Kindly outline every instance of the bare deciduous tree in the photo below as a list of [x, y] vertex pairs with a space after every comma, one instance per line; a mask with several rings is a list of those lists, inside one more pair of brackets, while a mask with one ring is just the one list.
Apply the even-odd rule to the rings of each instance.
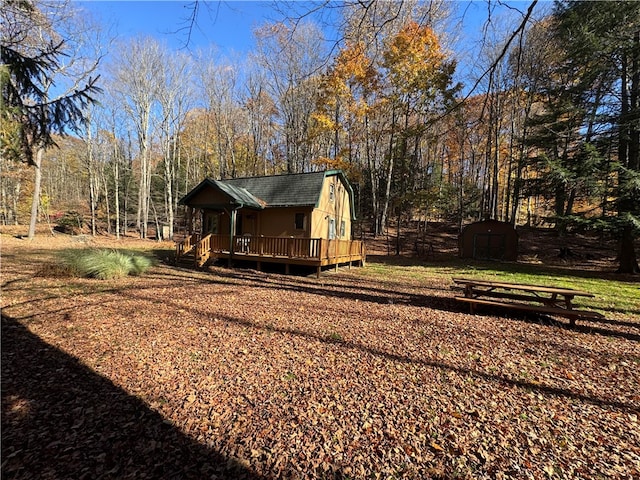
[[114, 88], [124, 107], [134, 128], [138, 147], [139, 181], [137, 217], [136, 222], [142, 238], [147, 238], [151, 203], [151, 180], [154, 167], [152, 153], [154, 134], [153, 130], [154, 116], [158, 115], [157, 106], [159, 83], [159, 72], [162, 72], [166, 64], [166, 50], [156, 41], [150, 38], [142, 38], [121, 46], [113, 65]]
[[311, 161], [310, 146], [307, 140], [310, 117], [314, 109], [318, 83], [316, 76], [324, 62], [322, 33], [315, 25], [308, 23], [300, 24], [295, 28], [279, 23], [266, 25], [256, 32], [258, 45], [257, 60], [267, 73], [270, 96], [276, 100], [279, 107], [279, 118], [287, 172], [291, 173], [304, 171], [309, 168]]

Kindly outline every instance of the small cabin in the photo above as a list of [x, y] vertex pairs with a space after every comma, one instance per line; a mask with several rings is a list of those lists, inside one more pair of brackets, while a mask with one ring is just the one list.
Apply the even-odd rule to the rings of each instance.
[[177, 257], [183, 256], [192, 248], [196, 249], [196, 264], [201, 265], [210, 257], [253, 260], [258, 263], [270, 261], [291, 264], [297, 263], [321, 266], [364, 261], [364, 245], [359, 241], [352, 240], [352, 223], [355, 218], [353, 191], [344, 173], [338, 169], [318, 172], [230, 179], [226, 180], [205, 179], [178, 202], [185, 207], [185, 239], [177, 245]]
[[472, 258], [482, 260], [506, 260], [513, 261], [517, 260], [518, 250], [518, 235], [516, 230], [512, 224], [495, 220], [485, 220], [472, 223], [463, 227], [459, 237], [459, 254], [461, 258]]

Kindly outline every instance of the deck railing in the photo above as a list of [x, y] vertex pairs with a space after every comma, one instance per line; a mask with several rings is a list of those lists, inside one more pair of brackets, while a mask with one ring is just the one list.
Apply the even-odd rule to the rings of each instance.
[[353, 256], [364, 256], [364, 249], [363, 242], [357, 240], [323, 239], [321, 241], [321, 253], [320, 251], [321, 258], [335, 258]]
[[[296, 259], [332, 263], [354, 260], [364, 260], [365, 255], [364, 242], [357, 240], [327, 239], [303, 237], [244, 236], [233, 237], [233, 255], [252, 257], [263, 257], [267, 262], [269, 257], [274, 258]], [[177, 258], [183, 255], [195, 247], [196, 264], [201, 267], [211, 256], [216, 254], [231, 255], [230, 247], [230, 239], [228, 235], [210, 234], [197, 241], [197, 235], [192, 235], [177, 245]]]
[[176, 248], [176, 258], [180, 259], [179, 258], [188, 253], [196, 246], [199, 240], [199, 234], [193, 234], [186, 237], [180, 242], [177, 243]]
[[199, 267], [203, 266], [208, 260], [210, 257], [212, 252], [211, 245], [211, 241], [212, 235], [208, 234], [201, 239], [197, 244], [195, 257], [196, 265]]
[[243, 236], [234, 238], [234, 254], [241, 254], [254, 255], [268, 257], [282, 257], [293, 258], [316, 259], [320, 259], [320, 245], [321, 239], [314, 238], [296, 237]]

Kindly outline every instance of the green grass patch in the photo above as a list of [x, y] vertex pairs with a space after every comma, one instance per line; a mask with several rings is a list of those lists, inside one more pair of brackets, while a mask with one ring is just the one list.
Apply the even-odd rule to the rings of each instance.
[[469, 261], [454, 258], [451, 261], [428, 264], [385, 262], [368, 261], [366, 268], [360, 270], [361, 275], [377, 280], [390, 283], [402, 281], [423, 283], [428, 286], [435, 279], [443, 283], [451, 283], [452, 278], [469, 278], [478, 280], [499, 281], [513, 283], [563, 287], [586, 291], [594, 294], [596, 298], [576, 298], [574, 302], [577, 308], [583, 308], [599, 310], [603, 313], [616, 311], [640, 319], [640, 282], [627, 278], [616, 279], [617, 275], [612, 273], [531, 264]]
[[341, 334], [332, 331], [326, 338], [330, 341], [335, 342], [342, 342], [343, 340], [343, 338]]
[[142, 254], [136, 252], [115, 250], [111, 249], [92, 249], [78, 250], [74, 249], [60, 252], [59, 256], [61, 264], [65, 266], [73, 275], [87, 278], [108, 279], [120, 278], [130, 275], [139, 275], [143, 273], [152, 266], [152, 260], [148, 257]]

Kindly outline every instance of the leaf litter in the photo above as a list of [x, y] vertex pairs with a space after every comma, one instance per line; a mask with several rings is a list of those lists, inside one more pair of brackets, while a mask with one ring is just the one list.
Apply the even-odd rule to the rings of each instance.
[[[16, 320], [44, 342], [64, 352], [155, 412], [169, 425], [229, 462], [203, 478], [222, 478], [238, 465], [260, 478], [638, 478], [640, 474], [640, 357], [637, 340], [620, 335], [591, 334], [552, 324], [491, 315], [469, 315], [452, 302], [448, 284], [436, 279], [427, 289], [419, 281], [385, 282], [354, 270], [329, 273], [319, 279], [213, 267], [206, 272], [187, 271], [160, 264], [141, 277], [105, 282], [59, 278], [31, 278], [21, 267], [4, 265], [3, 315]], [[32, 478], [29, 460], [38, 456], [53, 462], [80, 462], [72, 449], [62, 454], [53, 446], [21, 441], [21, 430], [29, 419], [29, 399], [4, 394], [20, 384], [43, 380], [23, 377], [10, 366], [19, 352], [9, 352], [3, 341], [3, 477]], [[71, 378], [55, 390], [74, 420], [67, 426], [81, 444], [84, 425], [92, 410], [74, 405], [73, 395], [61, 395], [80, 380]], [[86, 477], [126, 478], [126, 468], [105, 456]], [[38, 428], [59, 428], [54, 417], [40, 421]], [[637, 334], [640, 319], [625, 319], [626, 328]], [[151, 453], [162, 446], [159, 439], [146, 446]], [[148, 463], [159, 461], [149, 453]], [[141, 478], [137, 469], [129, 478]]]

